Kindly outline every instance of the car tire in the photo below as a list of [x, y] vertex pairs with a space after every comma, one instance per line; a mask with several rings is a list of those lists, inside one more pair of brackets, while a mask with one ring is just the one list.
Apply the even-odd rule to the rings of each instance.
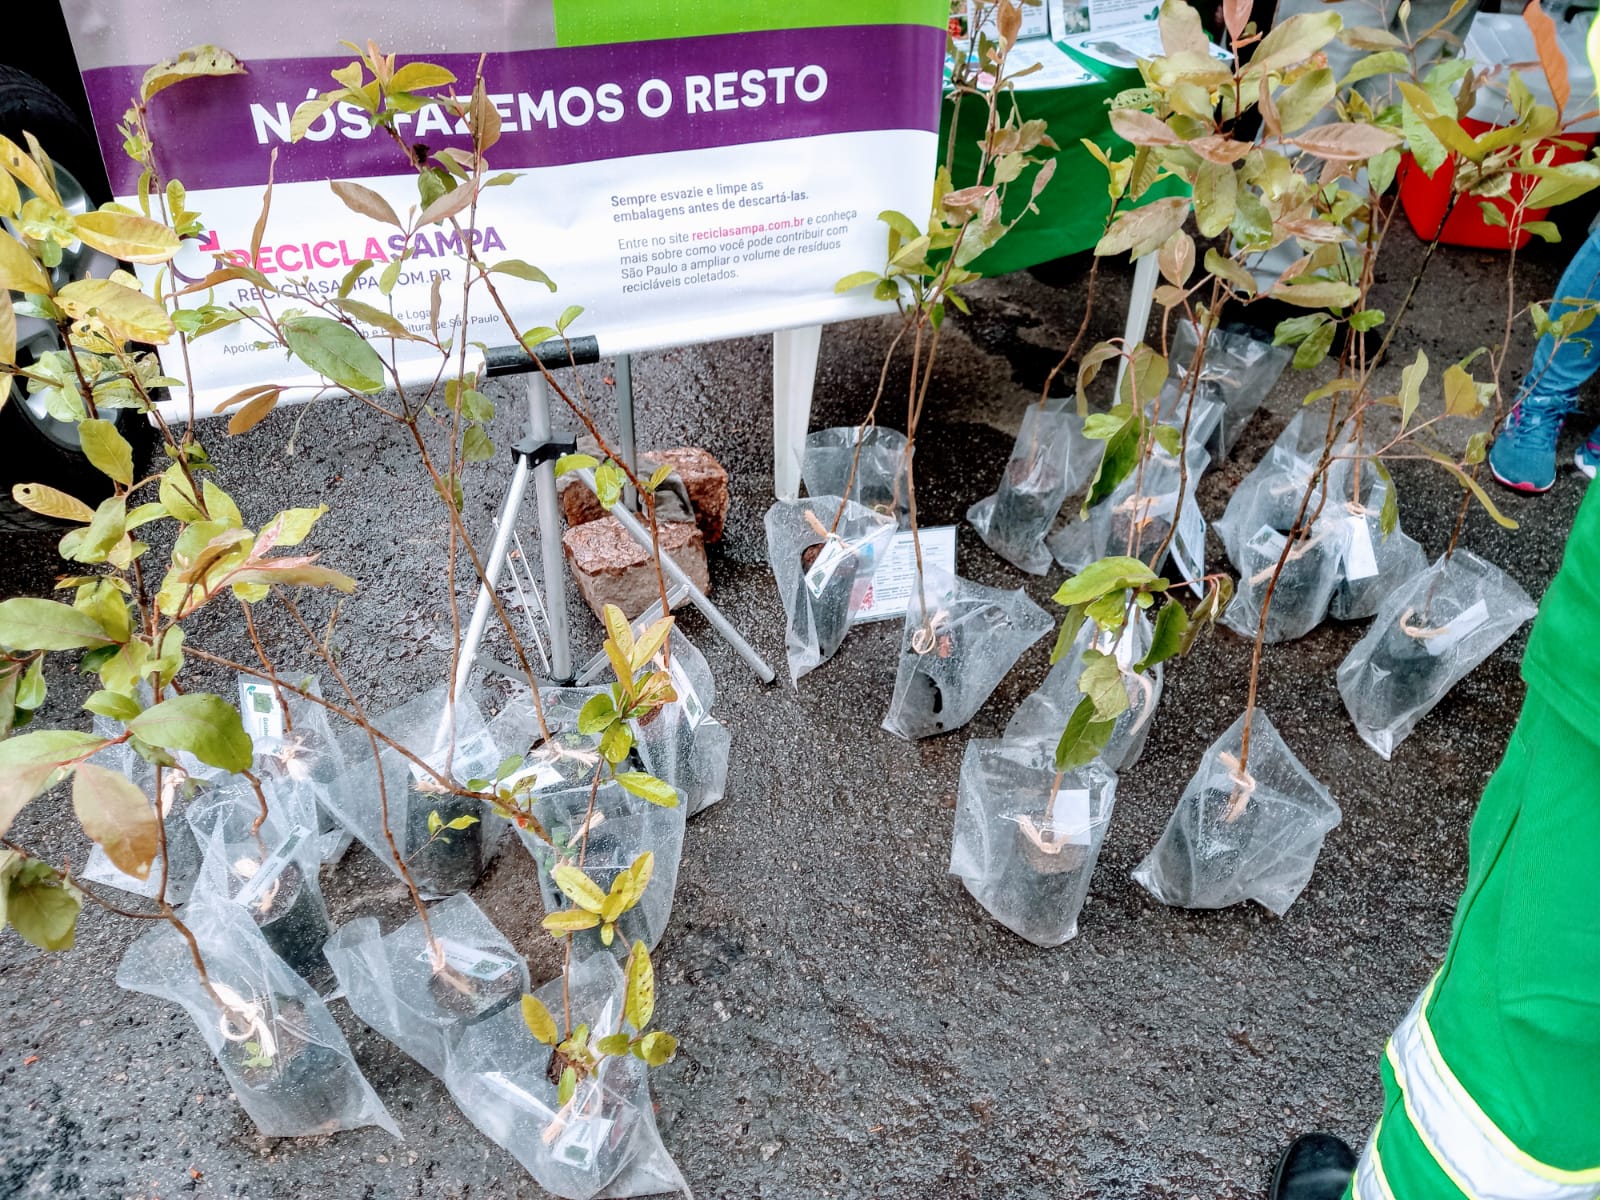
[[[77, 444], [76, 427], [34, 412], [25, 402], [25, 384], [12, 379], [12, 390], [0, 410], [0, 532], [59, 531], [64, 525], [20, 506], [11, 495], [16, 483], [40, 483], [68, 493], [93, 506], [112, 492], [108, 479], [87, 462]], [[98, 144], [69, 106], [36, 79], [11, 67], [0, 65], [0, 133], [26, 149], [23, 132], [31, 133], [61, 170], [72, 174], [95, 207], [110, 197], [102, 193], [104, 176]], [[126, 409], [107, 412], [107, 418], [121, 418], [118, 423], [125, 436], [134, 437], [144, 423]]]

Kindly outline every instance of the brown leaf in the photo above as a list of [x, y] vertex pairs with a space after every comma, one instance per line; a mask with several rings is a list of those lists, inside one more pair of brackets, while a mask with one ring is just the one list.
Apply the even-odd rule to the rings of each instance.
[[1220, 134], [1214, 134], [1195, 139], [1187, 143], [1190, 148], [1203, 159], [1221, 165], [1231, 165], [1248, 155], [1253, 146], [1249, 143], [1241, 142]]
[[1558, 40], [1553, 20], [1541, 7], [1539, 0], [1530, 0], [1523, 13], [1523, 17], [1533, 36], [1541, 67], [1549, 84], [1559, 119], [1570, 96], [1570, 88], [1566, 60]]
[[437, 198], [424, 210], [419, 219], [419, 225], [428, 225], [442, 222], [462, 211], [472, 202], [475, 192], [475, 186], [469, 183], [461, 185]]
[[79, 763], [74, 773], [71, 797], [75, 813], [86, 834], [103, 849], [113, 864], [122, 872], [141, 880], [147, 879], [153, 861], [159, 851], [159, 836], [154, 808], [144, 791], [120, 772], [90, 763]]
[[1117, 109], [1110, 112], [1110, 122], [1114, 131], [1125, 140], [1135, 145], [1148, 146], [1163, 146], [1179, 144], [1180, 139], [1163, 122], [1153, 115], [1138, 109]]
[[388, 201], [376, 191], [359, 184], [348, 181], [330, 181], [330, 188], [353, 212], [402, 229], [401, 222]]
[[260, 423], [276, 406], [281, 395], [281, 389], [271, 388], [265, 390], [250, 400], [231, 417], [227, 428], [230, 436], [242, 434]]
[[1335, 123], [1307, 129], [1289, 141], [1311, 154], [1329, 161], [1366, 161], [1399, 144], [1401, 139], [1397, 135], [1377, 126], [1361, 123]]

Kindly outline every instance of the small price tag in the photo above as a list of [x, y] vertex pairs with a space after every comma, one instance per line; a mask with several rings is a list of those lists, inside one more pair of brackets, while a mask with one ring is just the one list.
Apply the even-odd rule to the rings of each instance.
[[1422, 639], [1425, 648], [1429, 654], [1438, 657], [1450, 652], [1464, 639], [1487, 623], [1490, 615], [1485, 601], [1481, 600], [1454, 618], [1439, 632], [1433, 636]]
[[1056, 792], [1055, 801], [1047, 831], [1055, 835], [1057, 841], [1072, 845], [1087, 846], [1091, 841], [1091, 794], [1088, 789], [1062, 788]]
[[285, 724], [284, 712], [270, 683], [240, 678], [239, 684], [240, 709], [247, 731], [255, 741], [278, 740], [283, 737]]
[[[498, 978], [517, 965], [511, 959], [449, 939], [440, 937], [437, 941], [448, 965], [463, 975], [486, 981]], [[425, 945], [416, 957], [418, 962], [432, 962], [429, 946]]]
[[1350, 534], [1345, 560], [1345, 573], [1347, 580], [1354, 582], [1371, 578], [1379, 573], [1369, 522], [1365, 516], [1351, 515], [1346, 519]]
[[283, 872], [294, 852], [303, 841], [313, 836], [312, 831], [302, 826], [296, 825], [278, 846], [264, 859], [233, 899], [235, 903], [247, 908], [254, 906]]

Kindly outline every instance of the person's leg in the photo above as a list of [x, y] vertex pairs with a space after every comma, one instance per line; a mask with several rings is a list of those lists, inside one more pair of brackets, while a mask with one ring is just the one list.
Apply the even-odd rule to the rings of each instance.
[[1600, 921], [1600, 873], [1594, 865], [1600, 844], [1600, 746], [1537, 694], [1530, 693], [1504, 760], [1489, 783], [1472, 826], [1469, 873], [1444, 965], [1392, 1038], [1382, 1062], [1386, 1106], [1346, 1194], [1357, 1200], [1447, 1200], [1492, 1196], [1515, 1200], [1587, 1200], [1600, 1195]]
[[[1549, 334], [1540, 339], [1514, 405], [1490, 451], [1489, 460], [1493, 475], [1504, 485], [1525, 492], [1545, 492], [1554, 484], [1556, 444], [1566, 416], [1576, 408], [1578, 391], [1600, 367], [1600, 353], [1591, 329], [1559, 343]], [[1592, 229], [1565, 270], [1549, 313], [1555, 318], [1575, 306], [1568, 301], [1582, 302], [1600, 298], [1600, 228]]]

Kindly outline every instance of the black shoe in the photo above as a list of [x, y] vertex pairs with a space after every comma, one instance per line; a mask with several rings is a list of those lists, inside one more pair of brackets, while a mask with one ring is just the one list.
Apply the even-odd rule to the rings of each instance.
[[1268, 1200], [1339, 1200], [1355, 1170], [1358, 1158], [1348, 1145], [1330, 1134], [1311, 1133], [1298, 1138], [1284, 1151], [1273, 1176]]

